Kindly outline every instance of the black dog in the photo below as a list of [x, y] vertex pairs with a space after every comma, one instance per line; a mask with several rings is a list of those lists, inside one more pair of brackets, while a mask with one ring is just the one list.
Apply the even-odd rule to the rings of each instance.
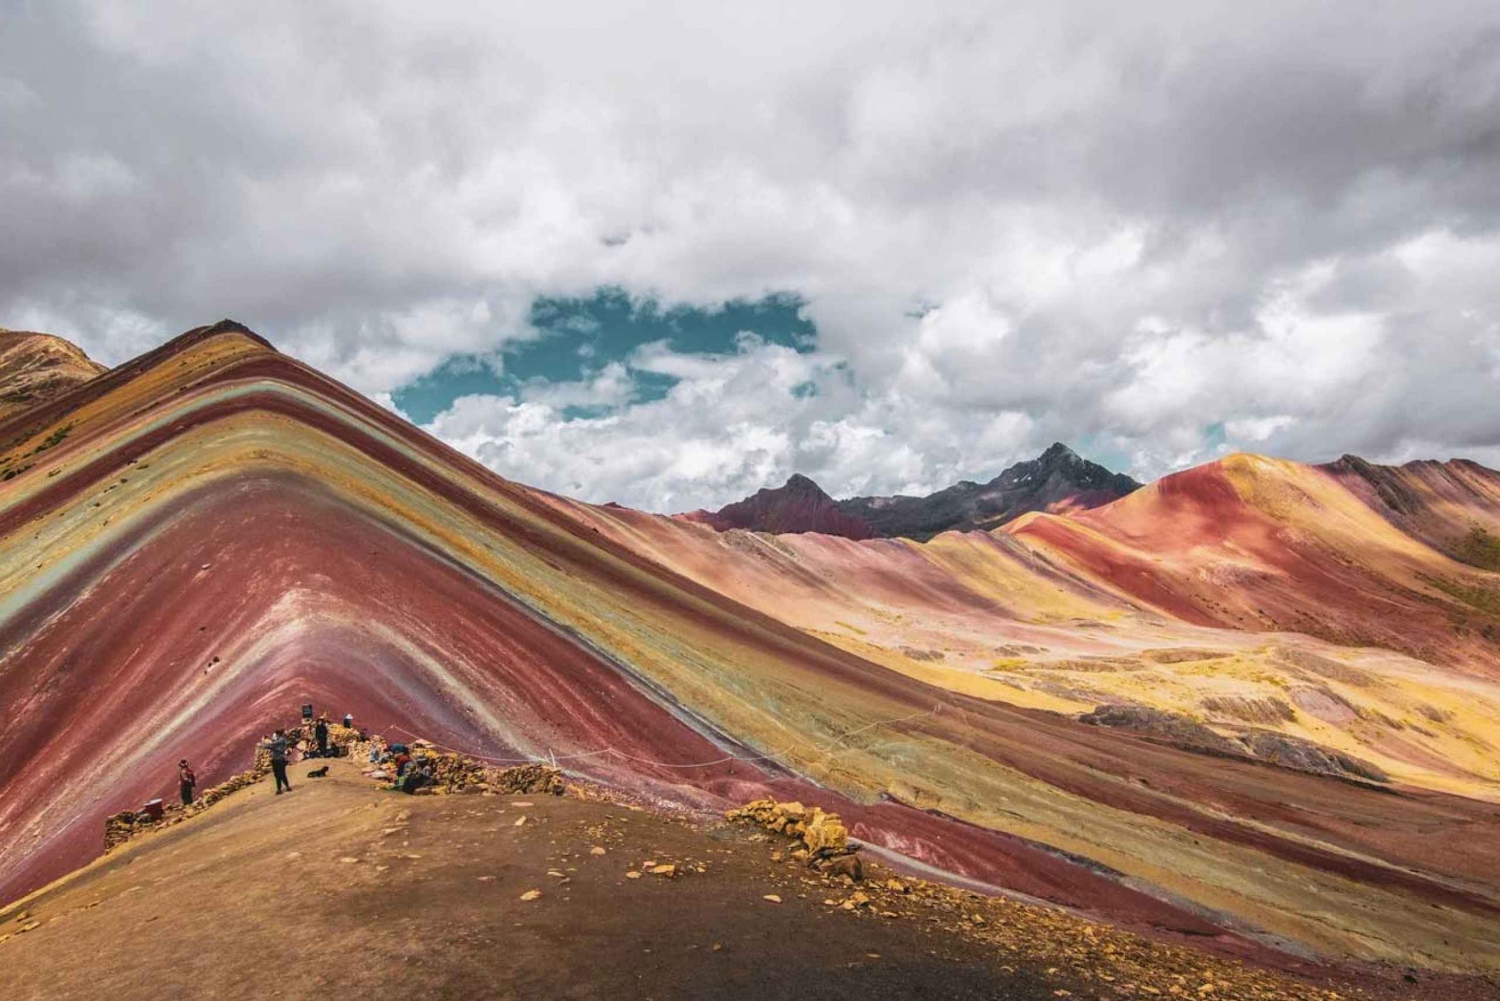
[[329, 771], [329, 765], [325, 765], [323, 767], [310, 771], [307, 775], [308, 779], [326, 777]]

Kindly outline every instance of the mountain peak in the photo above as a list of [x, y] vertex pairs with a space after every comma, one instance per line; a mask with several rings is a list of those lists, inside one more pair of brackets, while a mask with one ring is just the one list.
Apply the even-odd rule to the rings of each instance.
[[811, 495], [826, 498], [830, 496], [812, 479], [800, 473], [793, 473], [779, 490], [802, 495]]
[[1080, 456], [1066, 444], [1059, 442], [1055, 442], [1038, 457], [1042, 462], [1055, 462], [1070, 459], [1082, 461]]
[[868, 538], [873, 534], [862, 520], [846, 515], [835, 501], [812, 479], [800, 473], [793, 473], [781, 488], [763, 488], [751, 497], [706, 514], [699, 519], [719, 531], [735, 528], [776, 533], [816, 532], [858, 539]]

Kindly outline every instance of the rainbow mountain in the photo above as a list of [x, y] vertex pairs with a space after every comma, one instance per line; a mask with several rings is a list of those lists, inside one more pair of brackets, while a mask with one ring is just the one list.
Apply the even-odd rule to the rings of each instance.
[[245, 767], [255, 740], [305, 702], [497, 760], [544, 759], [658, 806], [711, 812], [763, 795], [817, 802], [841, 813], [870, 848], [981, 887], [1062, 905], [1134, 929], [1272, 961], [1375, 961], [1473, 973], [1500, 971], [1500, 473], [1463, 461], [1380, 468], [1350, 457], [1322, 468], [1243, 454], [1173, 475], [1090, 511], [1026, 514], [994, 531], [946, 532], [926, 541], [759, 534], [571, 500], [507, 481], [229, 320], [197, 329], [103, 375], [65, 380], [0, 418], [0, 751], [12, 765], [0, 778], [0, 899], [16, 898], [97, 854], [104, 816], [170, 790], [177, 758], [192, 758], [205, 785]]

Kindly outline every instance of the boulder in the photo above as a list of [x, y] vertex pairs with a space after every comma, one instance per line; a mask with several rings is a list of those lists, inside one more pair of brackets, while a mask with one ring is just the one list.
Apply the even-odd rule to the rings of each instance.
[[854, 882], [862, 882], [864, 877], [862, 863], [858, 854], [846, 854], [823, 860], [818, 867], [825, 874], [834, 877], [846, 876]]

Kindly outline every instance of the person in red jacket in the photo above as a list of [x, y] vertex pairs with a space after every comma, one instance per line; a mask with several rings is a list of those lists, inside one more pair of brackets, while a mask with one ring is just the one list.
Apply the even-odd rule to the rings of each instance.
[[192, 804], [196, 779], [194, 771], [190, 768], [187, 759], [182, 759], [179, 763], [179, 776], [181, 800], [184, 806]]

